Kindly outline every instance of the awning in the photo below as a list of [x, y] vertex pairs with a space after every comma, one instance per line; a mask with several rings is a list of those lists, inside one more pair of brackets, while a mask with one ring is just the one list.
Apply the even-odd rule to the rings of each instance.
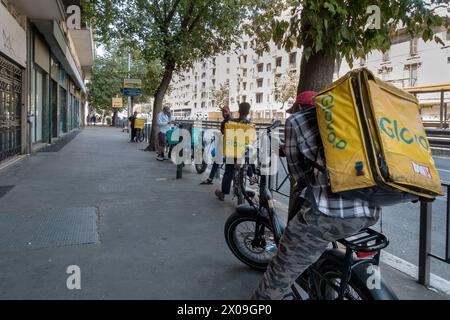
[[60, 21], [65, 20], [65, 10], [63, 5], [61, 1], [57, 0], [14, 0], [12, 4], [20, 13], [26, 16], [31, 19], [55, 20]]
[[450, 83], [446, 83], [448, 84], [439, 84], [427, 86], [413, 87], [401, 89], [409, 93], [413, 94], [430, 93], [449, 92], [450, 92]]

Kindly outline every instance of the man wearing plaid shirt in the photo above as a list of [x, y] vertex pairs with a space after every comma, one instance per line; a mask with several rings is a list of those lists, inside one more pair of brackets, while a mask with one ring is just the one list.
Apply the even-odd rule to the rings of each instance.
[[[321, 169], [325, 163], [322, 151], [323, 147], [320, 136], [314, 105], [315, 92], [309, 91], [299, 94], [293, 108], [301, 109], [286, 121], [285, 132], [286, 154], [290, 173], [297, 184], [299, 192], [297, 200], [304, 204], [298, 211], [289, 223], [282, 238], [277, 252], [270, 264], [252, 299], [265, 300], [274, 300], [289, 299], [292, 295], [290, 288], [296, 279], [312, 264], [316, 262], [331, 242], [351, 236], [363, 229], [374, 225], [378, 220], [382, 209], [360, 200], [349, 200], [331, 192], [325, 175]], [[310, 166], [304, 167], [308, 162], [317, 164], [314, 167]], [[305, 161], [305, 157], [312, 162]]]

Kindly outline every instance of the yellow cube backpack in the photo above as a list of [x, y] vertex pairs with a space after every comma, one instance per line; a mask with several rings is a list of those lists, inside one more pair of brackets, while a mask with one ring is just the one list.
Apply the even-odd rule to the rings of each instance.
[[386, 205], [414, 200], [420, 197], [432, 199], [442, 194], [440, 178], [435, 166], [430, 147], [420, 116], [418, 101], [415, 97], [397, 88], [378, 79], [366, 68], [352, 71], [328, 87], [319, 92], [315, 99], [318, 124], [323, 145], [327, 173], [332, 191], [348, 197], [363, 199], [379, 204]]

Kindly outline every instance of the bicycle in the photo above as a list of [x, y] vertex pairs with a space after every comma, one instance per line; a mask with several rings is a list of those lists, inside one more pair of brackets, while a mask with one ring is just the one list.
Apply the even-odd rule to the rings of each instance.
[[145, 138], [144, 130], [140, 128], [136, 128], [135, 131], [136, 129], [136, 134], [135, 141], [138, 142], [142, 142], [140, 143], [144, 142]]
[[[313, 300], [326, 300], [330, 299], [343, 300], [396, 300], [398, 296], [380, 279], [378, 287], [371, 288], [367, 286], [373, 275], [373, 270], [377, 270], [380, 260], [380, 252], [390, 244], [386, 236], [371, 229], [364, 229], [352, 237], [333, 242], [332, 247], [327, 249], [317, 261], [298, 277], [291, 289], [295, 298], [302, 300], [306, 297]], [[275, 253], [285, 228], [281, 222], [275, 210], [273, 198], [267, 182], [267, 176], [262, 174], [259, 166], [256, 170], [260, 178], [259, 191], [259, 202], [257, 206], [248, 192], [243, 193], [244, 197], [248, 204], [240, 206], [226, 221], [224, 231], [227, 244], [234, 255], [241, 261], [253, 269], [265, 271]], [[266, 129], [270, 133], [277, 126], [274, 124]], [[241, 169], [241, 177], [245, 177], [245, 164]]]

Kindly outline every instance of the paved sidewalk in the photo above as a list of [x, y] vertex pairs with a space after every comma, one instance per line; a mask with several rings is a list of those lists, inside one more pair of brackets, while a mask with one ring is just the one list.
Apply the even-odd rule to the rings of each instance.
[[[218, 202], [213, 195], [214, 187], [198, 185], [203, 178], [189, 169], [184, 170], [183, 180], [176, 180], [176, 167], [169, 162], [156, 162], [154, 153], [143, 152], [144, 144], [130, 144], [126, 134], [115, 128], [89, 127], [58, 152], [44, 152], [25, 159], [0, 172], [0, 188], [5, 186], [0, 202], [0, 298], [8, 299], [245, 299], [249, 297], [262, 275], [244, 266], [228, 251], [223, 234], [224, 222], [236, 207], [232, 201]], [[386, 266], [382, 274], [402, 299], [447, 299], [448, 297], [421, 287], [408, 277]], [[70, 264], [81, 267], [81, 290], [71, 291], [66, 288], [67, 268]]]

